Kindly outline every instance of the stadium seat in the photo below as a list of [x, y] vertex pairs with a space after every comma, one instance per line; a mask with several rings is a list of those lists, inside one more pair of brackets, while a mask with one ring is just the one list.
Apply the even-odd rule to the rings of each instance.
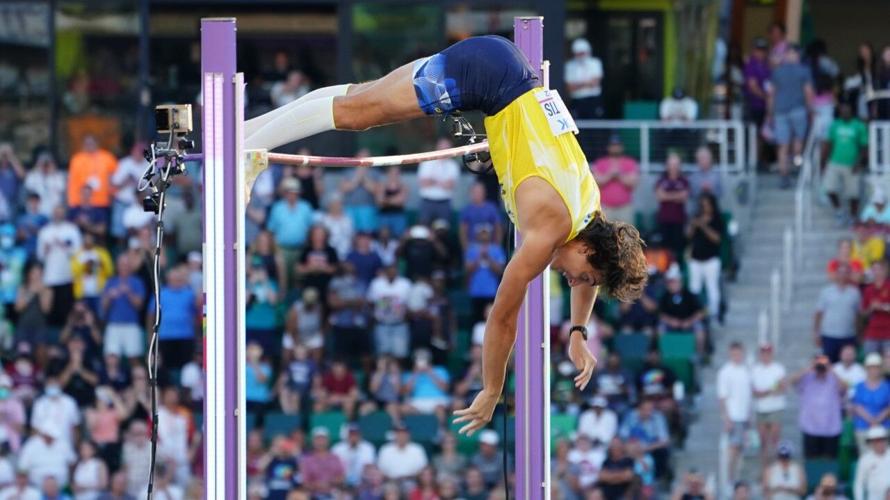
[[416, 414], [414, 415], [404, 415], [402, 419], [410, 434], [413, 441], [423, 445], [427, 445], [435, 442], [438, 434], [438, 418], [432, 414]]
[[569, 414], [551, 414], [550, 419], [551, 440], [555, 441], [561, 438], [568, 438], [576, 431], [577, 425], [577, 416]]
[[689, 360], [694, 359], [696, 352], [696, 342], [695, 335], [690, 332], [674, 332], [670, 331], [660, 335], [658, 340], [659, 350], [663, 359], [685, 359]]
[[650, 338], [644, 334], [640, 333], [633, 333], [629, 334], [622, 334], [616, 335], [613, 339], [613, 346], [617, 354], [621, 357], [623, 361], [634, 359], [644, 359], [651, 343]]
[[807, 488], [808, 492], [812, 492], [819, 483], [824, 474], [831, 473], [839, 477], [839, 465], [837, 460], [831, 459], [808, 459], [804, 461], [804, 466], [807, 478]]
[[389, 414], [383, 411], [377, 411], [361, 416], [358, 420], [358, 425], [363, 438], [367, 440], [376, 446], [384, 444], [387, 440], [387, 433], [392, 429], [392, 420]]
[[[295, 430], [301, 427], [302, 421], [301, 415], [290, 415], [278, 412], [271, 412], [264, 415], [264, 420], [263, 434], [264, 440], [269, 441], [278, 436], [291, 434]], [[249, 419], [256, 416], [248, 413], [248, 419]]]
[[695, 366], [689, 359], [675, 358], [667, 358], [663, 360], [664, 365], [672, 371], [677, 378], [684, 386], [687, 393], [692, 394], [696, 392], [698, 388], [695, 379]]
[[450, 431], [457, 441], [457, 451], [466, 456], [471, 456], [476, 453], [478, 446], [478, 436], [476, 435], [467, 437], [465, 434], [460, 434], [459, 431], [466, 423], [454, 423], [452, 419], [450, 426]]
[[323, 427], [328, 430], [330, 438], [330, 443], [333, 444], [341, 440], [341, 429], [346, 422], [346, 418], [344, 414], [338, 411], [334, 411], [330, 412], [314, 413], [310, 418], [310, 430], [319, 427]]

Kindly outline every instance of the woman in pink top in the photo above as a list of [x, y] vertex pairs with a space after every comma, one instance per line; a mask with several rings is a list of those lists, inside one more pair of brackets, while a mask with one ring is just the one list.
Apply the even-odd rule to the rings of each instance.
[[96, 388], [96, 398], [93, 406], [87, 409], [85, 413], [86, 425], [90, 437], [99, 450], [99, 455], [110, 464], [116, 464], [120, 451], [120, 426], [127, 414], [123, 401], [110, 386], [101, 386]]
[[634, 224], [634, 216], [633, 193], [639, 181], [639, 168], [635, 159], [625, 155], [621, 138], [616, 134], [610, 137], [607, 150], [607, 156], [597, 159], [592, 166], [592, 172], [600, 189], [601, 203], [602, 208], [608, 219]]

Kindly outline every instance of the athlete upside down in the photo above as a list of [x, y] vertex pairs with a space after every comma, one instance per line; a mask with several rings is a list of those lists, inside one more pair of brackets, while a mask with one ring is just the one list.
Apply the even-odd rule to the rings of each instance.
[[508, 39], [494, 36], [468, 38], [432, 56], [412, 62], [373, 82], [333, 86], [316, 90], [295, 101], [245, 123], [246, 149], [270, 149], [328, 130], [361, 130], [429, 115], [475, 110], [482, 111], [491, 154], [507, 213], [522, 234], [522, 242], [505, 269], [487, 324], [483, 344], [483, 389], [468, 408], [455, 412], [455, 422], [466, 423], [459, 432], [471, 434], [489, 423], [504, 384], [507, 364], [516, 339], [517, 316], [529, 283], [549, 266], [565, 276], [571, 289], [571, 321], [574, 326], [570, 337], [569, 356], [579, 371], [574, 381], [579, 390], [587, 387], [597, 362], [587, 348], [585, 326], [588, 322], [600, 285], [621, 301], [638, 299], [647, 280], [646, 264], [638, 231], [630, 224], [608, 221], [601, 213], [599, 191], [578, 142], [559, 117], [566, 113], [557, 95], [543, 93], [540, 83], [528, 60]]

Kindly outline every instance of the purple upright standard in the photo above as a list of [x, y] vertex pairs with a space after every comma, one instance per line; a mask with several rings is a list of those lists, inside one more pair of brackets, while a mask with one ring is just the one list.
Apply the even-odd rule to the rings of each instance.
[[[550, 498], [549, 477], [549, 359], [549, 330], [548, 269], [529, 285], [525, 300], [519, 316], [515, 360], [516, 381], [515, 386], [516, 437], [515, 464], [516, 498], [523, 500], [545, 500]], [[546, 81], [542, 73], [543, 51], [543, 17], [517, 17], [514, 21], [514, 43], [526, 55], [542, 81]], [[517, 233], [516, 242], [519, 247], [521, 237]]]

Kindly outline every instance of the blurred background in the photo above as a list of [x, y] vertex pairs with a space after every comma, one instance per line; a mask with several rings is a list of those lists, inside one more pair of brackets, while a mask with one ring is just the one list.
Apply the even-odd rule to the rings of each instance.
[[[651, 280], [642, 299], [629, 305], [601, 296], [588, 329], [600, 366], [588, 389], [576, 392], [565, 350], [568, 333], [568, 289], [557, 275], [551, 281], [553, 499], [644, 498], [890, 499], [890, 289], [885, 248], [889, 219], [886, 174], [890, 165], [890, 4], [882, 0], [534, 0], [521, 1], [259, 0], [0, 0], [0, 498], [144, 499], [148, 465], [149, 399], [144, 357], [154, 306], [150, 267], [156, 221], [143, 211], [137, 183], [147, 165], [141, 152], [154, 137], [154, 105], [200, 102], [200, 18], [238, 17], [238, 67], [248, 81], [246, 115], [254, 117], [325, 85], [370, 80], [467, 37], [492, 33], [511, 37], [514, 16], [543, 15], [551, 86], [561, 91], [581, 130], [578, 137], [599, 185], [607, 217], [634, 223], [646, 238]], [[252, 499], [501, 499], [513, 480], [512, 378], [489, 430], [469, 438], [456, 434], [449, 412], [467, 406], [481, 386], [481, 344], [486, 315], [506, 262], [509, 231], [494, 175], [473, 175], [456, 160], [438, 160], [403, 169], [331, 171], [275, 165], [259, 176], [247, 211], [248, 487]], [[201, 165], [193, 163], [169, 194], [163, 258], [159, 499], [203, 498], [203, 411]], [[283, 147], [284, 152], [353, 156], [408, 153], [450, 146], [447, 122], [427, 119], [356, 134], [328, 133]]]

